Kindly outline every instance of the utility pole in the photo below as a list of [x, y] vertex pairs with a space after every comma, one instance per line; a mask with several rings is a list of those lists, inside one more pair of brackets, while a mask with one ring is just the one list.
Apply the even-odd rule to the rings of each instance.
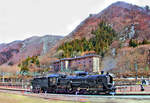
[[[150, 49], [148, 50], [148, 56], [147, 57], [146, 63], [148, 65], [148, 68], [150, 68]], [[149, 72], [148, 72], [148, 75], [149, 75]], [[149, 80], [149, 77], [148, 80]], [[150, 71], [148, 70], [148, 71]]]
[[23, 80], [22, 78], [22, 88], [24, 88], [24, 87], [23, 84], [24, 86]]
[[2, 78], [2, 83], [6, 82], [5, 81], [4, 76], [4, 72], [3, 71], [1, 72]]
[[3, 82], [5, 82], [4, 79], [4, 74], [3, 70], [0, 70], [0, 74], [2, 77], [1, 82], [5, 83]]
[[135, 62], [134, 65], [136, 73], [136, 79], [135, 77], [137, 83], [138, 73], [138, 69], [137, 62]]
[[150, 50], [149, 48], [148, 53], [146, 63], [146, 65], [147, 63], [149, 68], [150, 66]]

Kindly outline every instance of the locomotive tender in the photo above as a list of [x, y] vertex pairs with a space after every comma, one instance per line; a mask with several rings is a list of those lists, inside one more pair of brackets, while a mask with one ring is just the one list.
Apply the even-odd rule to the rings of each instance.
[[41, 92], [58, 93], [67, 93], [71, 94], [75, 93], [82, 94], [110, 94], [111, 92], [115, 92], [116, 88], [113, 85], [113, 80], [112, 76], [108, 74], [94, 75], [87, 75], [87, 73], [83, 72], [81, 73], [79, 73], [75, 76], [69, 76], [61, 74], [52, 74], [47, 77], [34, 78], [31, 82], [33, 88], [32, 89], [33, 92]]

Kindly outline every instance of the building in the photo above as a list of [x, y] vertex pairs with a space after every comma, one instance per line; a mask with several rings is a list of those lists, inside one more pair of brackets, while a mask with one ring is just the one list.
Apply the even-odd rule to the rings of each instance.
[[58, 60], [54, 62], [53, 61], [53, 65], [54, 71], [59, 72], [79, 71], [94, 72], [99, 72], [100, 70], [100, 57], [99, 55], [91, 54], [92, 55], [87, 55], [71, 58], [65, 58]]

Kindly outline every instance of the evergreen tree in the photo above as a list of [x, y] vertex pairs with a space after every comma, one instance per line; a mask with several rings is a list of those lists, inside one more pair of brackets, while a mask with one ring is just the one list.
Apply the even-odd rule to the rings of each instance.
[[142, 42], [142, 44], [149, 44], [150, 42], [148, 40], [144, 39]]
[[138, 41], [133, 39], [132, 38], [129, 42], [129, 46], [131, 47], [135, 47], [138, 46]]
[[18, 67], [20, 67], [20, 72], [23, 74], [27, 74], [30, 70], [31, 63], [32, 64], [33, 64], [37, 66], [38, 68], [40, 65], [40, 64], [39, 60], [37, 56], [31, 56], [33, 57], [28, 57], [23, 61], [19, 64], [18, 63]]

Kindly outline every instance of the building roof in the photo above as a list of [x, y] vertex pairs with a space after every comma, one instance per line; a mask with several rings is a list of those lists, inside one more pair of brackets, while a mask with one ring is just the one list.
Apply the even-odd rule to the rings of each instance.
[[57, 60], [53, 63], [58, 62], [68, 60], [72, 60], [81, 59], [89, 57], [101, 57], [99, 55], [91, 54], [92, 55], [87, 55], [81, 56], [70, 58], [63, 58], [59, 60]]

